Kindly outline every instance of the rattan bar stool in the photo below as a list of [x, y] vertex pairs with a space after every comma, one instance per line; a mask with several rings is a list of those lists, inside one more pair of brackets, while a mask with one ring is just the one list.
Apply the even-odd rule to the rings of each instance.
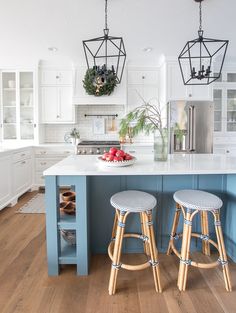
[[[115, 294], [118, 271], [121, 268], [132, 271], [145, 269], [146, 268], [152, 266], [156, 292], [161, 292], [161, 288], [158, 257], [158, 253], [155, 241], [152, 216], [152, 210], [156, 205], [157, 202], [155, 197], [145, 192], [130, 190], [116, 193], [112, 196], [110, 201], [112, 206], [116, 209], [116, 213], [113, 226], [112, 239], [108, 249], [108, 253], [112, 263], [109, 284], [109, 294], [111, 295]], [[120, 262], [123, 238], [130, 238], [130, 237], [143, 240], [144, 246], [144, 251], [148, 257], [148, 261], [142, 264], [134, 265], [124, 264]], [[139, 213], [140, 215], [142, 233], [140, 234], [129, 233], [125, 234], [125, 225], [127, 217], [131, 213]]]
[[[222, 206], [222, 200], [218, 197], [210, 193], [199, 190], [181, 190], [174, 193], [174, 199], [176, 203], [176, 208], [167, 254], [173, 252], [179, 257], [180, 261], [178, 279], [178, 287], [180, 291], [184, 291], [186, 288], [186, 284], [189, 265], [195, 266], [195, 267], [208, 269], [209, 268], [213, 268], [219, 265], [222, 265], [226, 291], [232, 291], [229, 269], [220, 220], [220, 209]], [[210, 255], [210, 243], [219, 251], [219, 258], [217, 261], [209, 263], [202, 263], [196, 262], [190, 259], [190, 247], [191, 237], [201, 238], [202, 242], [202, 250], [205, 255]], [[214, 218], [214, 222], [217, 240], [217, 243], [209, 238], [208, 221], [208, 212], [212, 213]], [[194, 217], [197, 213], [201, 213], [201, 226], [202, 232], [201, 234], [192, 232], [192, 222]], [[181, 211], [184, 218], [183, 234], [176, 234]], [[179, 253], [174, 244], [174, 241], [180, 237], [182, 237], [182, 242], [181, 253]]]

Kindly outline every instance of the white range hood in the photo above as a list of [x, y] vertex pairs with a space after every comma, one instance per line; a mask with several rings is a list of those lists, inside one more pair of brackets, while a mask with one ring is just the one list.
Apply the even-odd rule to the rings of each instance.
[[123, 76], [121, 83], [116, 86], [113, 93], [109, 96], [99, 96], [97, 97], [92, 95], [88, 95], [85, 90], [83, 86], [83, 81], [87, 68], [88, 67], [82, 66], [80, 67], [75, 67], [74, 76], [74, 85], [73, 104], [78, 105], [126, 105], [127, 103], [127, 73], [126, 69], [124, 69]]

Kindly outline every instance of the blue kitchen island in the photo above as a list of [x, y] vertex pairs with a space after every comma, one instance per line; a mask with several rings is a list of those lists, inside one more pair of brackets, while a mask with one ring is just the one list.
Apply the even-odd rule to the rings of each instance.
[[[175, 206], [172, 194], [178, 189], [199, 189], [211, 192], [219, 196], [224, 203], [221, 213], [225, 242], [228, 255], [236, 262], [236, 157], [221, 155], [206, 154], [184, 155], [186, 154], [169, 155], [167, 162], [154, 162], [151, 155], [137, 156], [136, 164], [125, 167], [107, 167], [97, 161], [97, 156], [91, 155], [87, 156], [77, 155], [70, 156], [48, 169], [44, 172], [46, 185], [46, 224], [48, 271], [48, 275], [59, 275], [60, 264], [77, 264], [77, 275], [87, 275], [89, 271], [89, 259], [91, 254], [102, 253], [107, 253], [107, 248], [110, 240], [115, 210], [110, 206], [110, 197], [117, 192], [129, 189], [143, 190], [152, 194], [157, 198], [158, 205], [154, 215], [157, 246], [160, 252], [165, 252], [168, 244]], [[59, 190], [60, 186], [71, 186], [76, 192], [76, 216], [60, 214], [59, 203]], [[142, 252], [142, 245], [138, 240], [130, 239], [124, 242], [124, 252]], [[76, 245], [68, 245], [61, 236], [60, 229], [72, 230], [76, 231]], [[131, 214], [127, 222], [129, 232], [140, 232], [138, 217]], [[197, 215], [193, 225], [196, 231], [200, 231], [200, 219]], [[210, 234], [214, 237], [214, 226], [209, 216]], [[194, 246], [198, 249], [201, 244], [195, 241]]]

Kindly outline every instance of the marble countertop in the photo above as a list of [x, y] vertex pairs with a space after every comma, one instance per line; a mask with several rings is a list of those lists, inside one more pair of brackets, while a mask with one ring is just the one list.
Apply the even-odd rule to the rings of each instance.
[[73, 152], [74, 147], [72, 144], [62, 143], [46, 143], [44, 144], [35, 144], [31, 145], [21, 144], [16, 144], [0, 145], [0, 156], [2, 156], [20, 151], [25, 150], [23, 149], [38, 148], [42, 148], [63, 149], [72, 150]]
[[175, 175], [198, 174], [236, 174], [236, 157], [226, 155], [206, 154], [176, 154], [174, 155], [169, 155], [167, 162], [155, 162], [153, 159], [153, 155], [137, 155], [137, 159], [136, 163], [130, 166], [114, 168], [115, 167], [107, 167], [99, 163], [96, 155], [72, 155], [54, 165], [45, 171], [44, 170], [44, 175], [83, 175], [92, 176], [115, 175]]

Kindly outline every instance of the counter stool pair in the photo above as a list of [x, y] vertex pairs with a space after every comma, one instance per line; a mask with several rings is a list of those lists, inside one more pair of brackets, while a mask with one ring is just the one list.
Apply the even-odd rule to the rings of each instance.
[[[178, 280], [178, 289], [183, 292], [186, 288], [188, 269], [189, 265], [201, 268], [212, 268], [222, 264], [226, 291], [232, 291], [227, 258], [222, 232], [220, 218], [220, 209], [222, 205], [221, 199], [210, 193], [198, 190], [181, 190], [174, 193], [174, 198], [176, 205], [176, 209], [167, 254], [173, 252], [179, 257], [180, 261]], [[114, 295], [116, 291], [116, 287], [118, 271], [121, 268], [128, 270], [141, 270], [146, 268], [152, 266], [155, 288], [158, 293], [162, 291], [159, 268], [158, 253], [156, 245], [153, 226], [152, 211], [157, 203], [156, 198], [146, 192], [131, 190], [116, 193], [112, 196], [110, 201], [112, 205], [116, 210], [112, 233], [112, 239], [108, 249], [108, 253], [112, 263], [109, 284], [109, 294]], [[123, 238], [129, 238], [131, 237], [143, 240], [144, 251], [148, 258], [147, 262], [137, 265], [121, 264], [121, 254]], [[210, 255], [210, 243], [219, 251], [219, 257], [218, 261], [210, 263], [199, 263], [195, 262], [190, 259], [190, 245], [191, 237], [196, 237], [202, 239], [202, 250], [205, 255]], [[125, 233], [125, 227], [127, 216], [131, 213], [137, 213], [140, 215], [141, 227], [141, 234], [133, 234]], [[217, 244], [209, 238], [208, 221], [208, 212], [213, 213], [216, 234], [217, 238]], [[192, 233], [192, 222], [194, 217], [199, 212], [201, 216], [201, 222], [202, 234]], [[184, 218], [183, 234], [177, 234], [177, 229], [181, 211]], [[174, 241], [182, 236], [182, 241], [181, 254], [175, 249]]]

